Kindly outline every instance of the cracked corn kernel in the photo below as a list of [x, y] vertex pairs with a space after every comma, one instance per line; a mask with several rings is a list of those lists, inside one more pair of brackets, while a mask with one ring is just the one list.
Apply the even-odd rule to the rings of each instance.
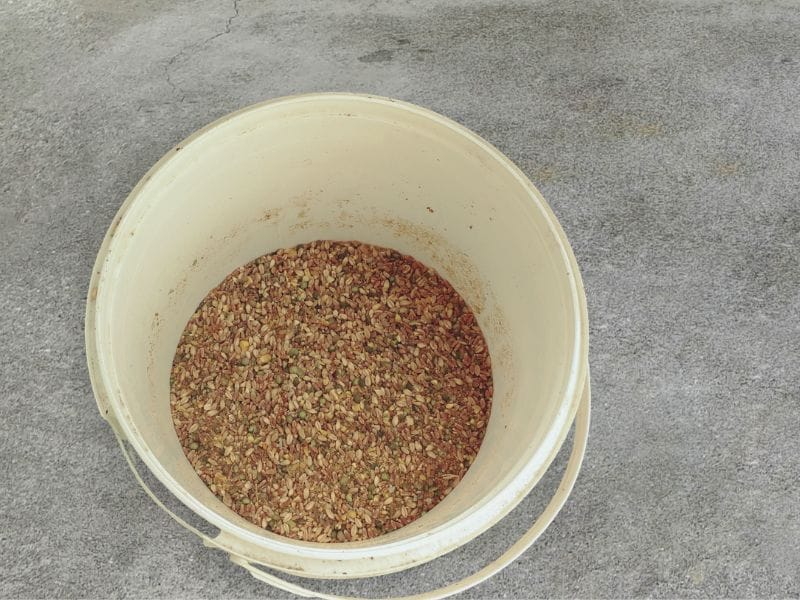
[[372, 538], [408, 524], [438, 503], [459, 482], [478, 452], [491, 408], [492, 380], [489, 352], [473, 314], [449, 283], [416, 260], [391, 250], [358, 243], [320, 241], [266, 255], [234, 271], [203, 300], [185, 328], [176, 352], [171, 375], [171, 407], [177, 435], [195, 471], [227, 506], [258, 526], [295, 539], [332, 543]]

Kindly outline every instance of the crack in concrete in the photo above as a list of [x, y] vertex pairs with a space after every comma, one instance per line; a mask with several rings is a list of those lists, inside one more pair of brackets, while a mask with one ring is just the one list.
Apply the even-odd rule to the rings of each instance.
[[179, 103], [183, 103], [187, 94], [177, 86], [172, 78], [171, 71], [173, 66], [177, 60], [191, 50], [199, 49], [216, 39], [231, 32], [232, 23], [239, 15], [239, 0], [233, 0], [233, 14], [228, 17], [226, 21], [224, 30], [198, 42], [186, 45], [182, 48], [165, 63], [164, 70], [165, 80], [170, 87], [173, 94], [180, 94]]

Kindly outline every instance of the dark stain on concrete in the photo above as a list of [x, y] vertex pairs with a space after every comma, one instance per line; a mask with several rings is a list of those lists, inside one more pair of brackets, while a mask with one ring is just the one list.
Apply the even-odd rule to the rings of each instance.
[[357, 59], [362, 62], [369, 63], [390, 62], [393, 58], [394, 54], [394, 50], [384, 49], [380, 49], [370, 53], [361, 56]]

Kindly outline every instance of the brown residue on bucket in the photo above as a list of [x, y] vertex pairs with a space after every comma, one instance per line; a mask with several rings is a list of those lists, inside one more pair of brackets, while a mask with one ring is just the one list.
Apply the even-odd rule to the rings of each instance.
[[259, 222], [266, 222], [277, 219], [281, 216], [282, 209], [278, 208], [272, 208], [264, 211], [259, 219], [258, 218]]
[[177, 297], [181, 295], [184, 291], [187, 285], [188, 277], [187, 275], [183, 275], [176, 284], [175, 287], [169, 289], [168, 296], [171, 302]]
[[155, 366], [157, 343], [161, 335], [163, 323], [159, 313], [155, 312], [151, 321], [149, 333], [147, 340], [147, 370], [148, 380], [152, 389], [155, 384], [153, 377], [156, 371]]
[[448, 279], [465, 297], [473, 311], [478, 315], [482, 313], [486, 304], [486, 295], [481, 278], [474, 265], [464, 253], [452, 247], [443, 237], [429, 229], [407, 220], [399, 218], [382, 218], [375, 221], [379, 225], [389, 230], [396, 236], [402, 238], [410, 238], [431, 253], [436, 264], [450, 266], [447, 272], [443, 273]]
[[309, 190], [291, 199], [292, 206], [297, 209], [297, 213], [293, 223], [290, 227], [290, 231], [302, 231], [316, 224], [317, 223], [309, 219], [309, 204], [313, 199], [315, 193]]

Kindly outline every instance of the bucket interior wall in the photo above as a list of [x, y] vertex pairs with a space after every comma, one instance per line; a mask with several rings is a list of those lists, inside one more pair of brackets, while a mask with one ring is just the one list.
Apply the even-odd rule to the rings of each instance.
[[112, 350], [100, 359], [111, 362], [122, 404], [122, 415], [178, 486], [223, 518], [263, 536], [272, 536], [231, 512], [206, 488], [183, 455], [172, 425], [169, 403], [169, 375], [174, 352], [183, 327], [203, 297], [233, 269], [267, 252], [319, 239], [354, 240], [395, 248], [435, 268], [454, 285], [474, 310], [487, 339], [493, 363], [495, 397], [487, 434], [476, 462], [461, 483], [441, 504], [409, 526], [362, 544], [385, 544], [439, 526], [497, 493], [544, 442], [562, 405], [574, 348], [575, 328], [569, 282], [558, 240], [520, 177], [458, 131], [421, 113], [385, 110], [366, 101], [357, 113], [333, 100], [311, 106], [300, 103], [268, 107], [272, 118], [264, 119], [258, 107], [199, 135], [185, 148], [175, 150], [137, 191], [139, 197], [115, 230], [113, 241], [118, 262], [106, 265], [99, 334]]

